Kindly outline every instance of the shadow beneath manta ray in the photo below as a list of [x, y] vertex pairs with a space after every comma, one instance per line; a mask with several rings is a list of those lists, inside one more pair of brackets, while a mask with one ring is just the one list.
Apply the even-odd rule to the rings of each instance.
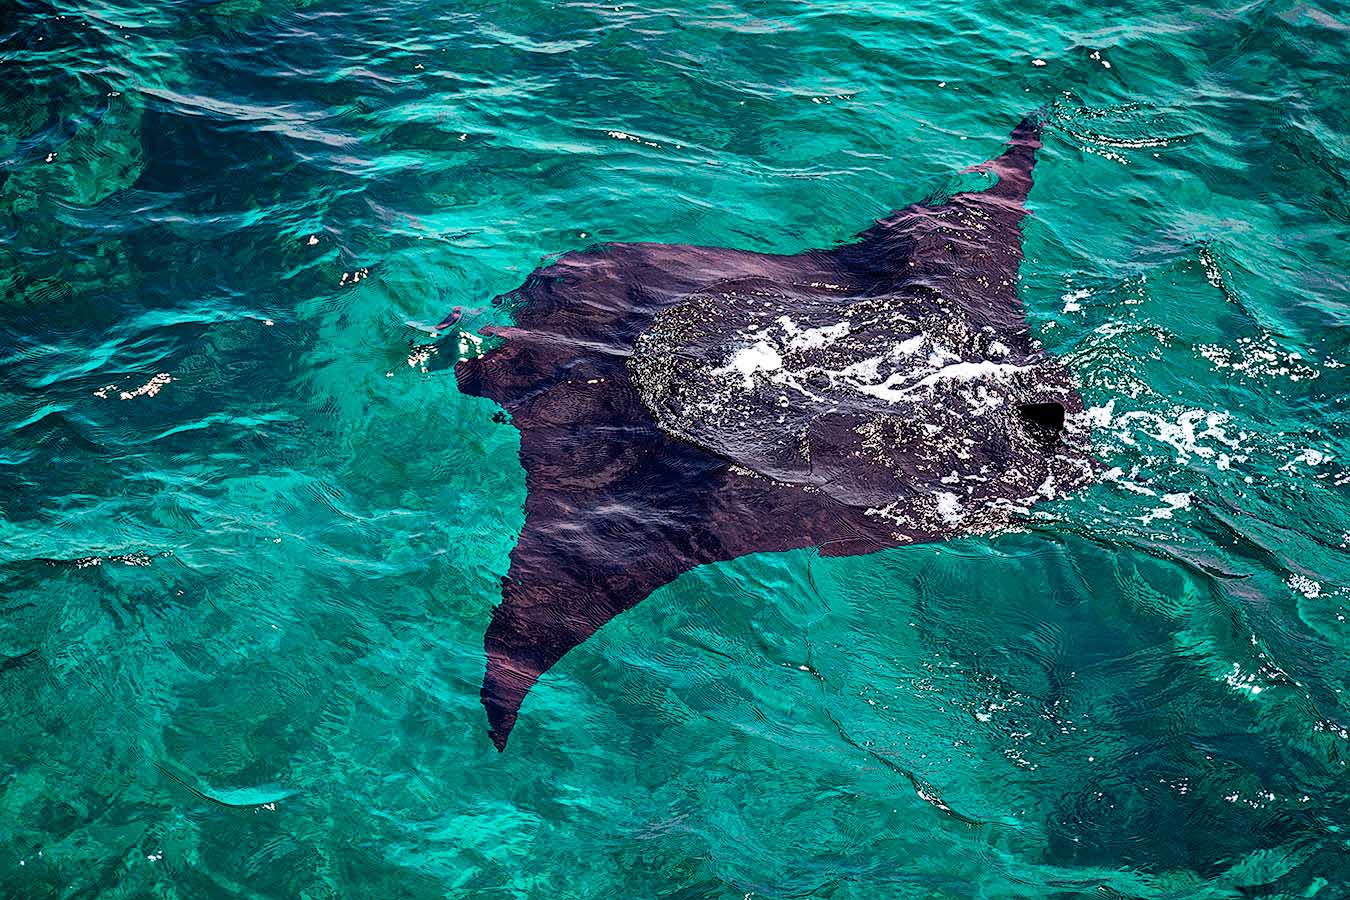
[[496, 747], [504, 749], [523, 699], [540, 675], [605, 623], [692, 567], [748, 554], [816, 546], [832, 557], [1004, 528], [1032, 504], [1080, 487], [1094, 477], [1080, 399], [1067, 372], [1030, 340], [1015, 286], [1022, 254], [1020, 226], [1040, 138], [1040, 120], [1027, 119], [1014, 130], [1005, 153], [980, 167], [998, 177], [988, 190], [956, 194], [939, 206], [911, 205], [876, 223], [849, 245], [786, 256], [687, 245], [611, 244], [567, 254], [533, 274], [509, 297], [518, 314], [515, 326], [484, 328], [503, 343], [456, 366], [460, 390], [502, 404], [519, 430], [527, 490], [523, 529], [486, 636], [487, 668], [481, 694]]

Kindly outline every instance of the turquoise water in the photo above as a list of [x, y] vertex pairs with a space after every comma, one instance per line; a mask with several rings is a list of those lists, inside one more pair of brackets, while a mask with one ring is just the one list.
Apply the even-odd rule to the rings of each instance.
[[[410, 0], [50, 4], [4, 0], [0, 13], [0, 877], [3, 897], [1338, 898], [1350, 876], [1349, 468], [1350, 334], [1350, 12], [1342, 3], [1128, 4], [1107, 11], [1057, 3], [825, 4], [428, 4]], [[994, 155], [1019, 117], [1047, 104], [1049, 120], [1027, 221], [1022, 295], [1039, 338], [1074, 370], [1093, 414], [1103, 482], [1006, 534], [828, 561], [811, 552], [748, 557], [687, 573], [572, 653], [534, 688], [505, 755], [492, 749], [479, 699], [483, 635], [523, 515], [516, 432], [454, 385], [452, 345], [430, 350], [429, 326], [461, 304], [470, 328], [504, 320], [491, 303], [550, 255], [608, 239], [694, 242], [781, 253], [841, 242], [892, 208], [952, 189], [964, 168]]]

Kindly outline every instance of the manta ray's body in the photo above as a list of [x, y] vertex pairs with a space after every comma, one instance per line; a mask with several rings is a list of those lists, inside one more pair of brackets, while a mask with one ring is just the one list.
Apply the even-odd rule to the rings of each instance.
[[957, 194], [941, 205], [914, 205], [878, 222], [851, 245], [784, 256], [685, 245], [611, 244], [566, 255], [532, 275], [511, 297], [516, 326], [484, 329], [505, 342], [456, 368], [461, 390], [501, 403], [521, 433], [520, 457], [526, 473], [525, 523], [486, 636], [487, 668], [482, 693], [495, 745], [503, 749], [523, 699], [540, 675], [604, 624], [693, 566], [754, 553], [817, 546], [824, 555], [844, 555], [998, 529], [1037, 500], [1053, 498], [1090, 480], [1092, 469], [1077, 417], [1083, 405], [1064, 369], [1033, 346], [1016, 293], [1024, 206], [1039, 141], [1039, 123], [1029, 119], [1014, 131], [1007, 152], [981, 167], [998, 179], [988, 190]]

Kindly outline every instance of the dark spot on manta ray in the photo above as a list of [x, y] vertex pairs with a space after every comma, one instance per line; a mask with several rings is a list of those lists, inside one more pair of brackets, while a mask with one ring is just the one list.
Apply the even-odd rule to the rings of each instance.
[[978, 168], [998, 179], [987, 190], [958, 193], [939, 205], [911, 205], [870, 226], [854, 243], [787, 256], [687, 245], [608, 244], [561, 256], [507, 296], [517, 322], [481, 331], [501, 342], [485, 354], [456, 364], [460, 389], [498, 402], [519, 432], [527, 488], [524, 525], [485, 638], [487, 668], [481, 692], [495, 746], [503, 750], [524, 698], [539, 676], [603, 625], [691, 567], [753, 553], [818, 547], [823, 555], [847, 555], [1007, 528], [1035, 502], [1061, 496], [1094, 478], [1083, 405], [1068, 373], [1031, 340], [1016, 291], [1024, 207], [1040, 137], [1040, 120], [1027, 119], [1014, 130], [1006, 152]]

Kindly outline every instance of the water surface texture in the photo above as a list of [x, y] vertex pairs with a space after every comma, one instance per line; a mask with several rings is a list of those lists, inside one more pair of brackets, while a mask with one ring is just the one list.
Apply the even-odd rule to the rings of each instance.
[[[0, 894], [5, 897], [604, 898], [1342, 898], [1350, 878], [1350, 622], [1350, 369], [1350, 9], [1340, 2], [1213, 4], [901, 3], [425, 3], [414, 0], [1, 3], [0, 21]], [[461, 304], [466, 329], [510, 322], [511, 309], [490, 304], [551, 255], [606, 240], [691, 242], [781, 253], [840, 243], [894, 207], [959, 190], [1023, 115], [1044, 106], [1048, 120], [1025, 225], [1021, 291], [1035, 335], [1074, 372], [1092, 417], [1101, 483], [1037, 511], [1013, 532], [832, 560], [811, 551], [746, 557], [688, 572], [571, 653], [533, 689], [506, 754], [490, 744], [479, 696], [483, 637], [523, 515], [517, 433], [454, 384], [457, 340], [433, 342], [430, 326]]]

